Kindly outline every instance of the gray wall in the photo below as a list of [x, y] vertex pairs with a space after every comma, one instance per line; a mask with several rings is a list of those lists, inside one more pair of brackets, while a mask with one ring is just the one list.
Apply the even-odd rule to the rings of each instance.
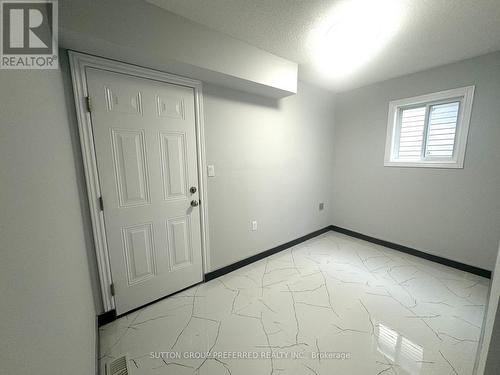
[[[333, 210], [333, 224], [376, 237], [408, 246], [450, 259], [492, 270], [500, 237], [500, 52], [480, 57], [372, 85], [367, 87], [336, 95], [335, 122]], [[383, 166], [389, 101], [459, 87], [475, 84], [476, 88], [464, 169], [397, 168]]]
[[1, 71], [0, 76], [0, 246], [0, 337], [0, 373], [5, 374], [35, 374], [52, 375], [56, 373], [89, 375], [95, 372], [96, 339], [95, 311], [88, 265], [87, 246], [84, 235], [80, 197], [69, 116], [61, 71]]
[[[333, 113], [334, 97], [331, 93], [300, 82], [297, 95], [277, 101], [225, 88], [208, 85], [204, 86], [204, 101], [207, 153], [207, 164], [215, 164], [216, 176], [208, 179], [209, 217], [210, 221], [211, 269], [214, 270], [329, 225], [331, 220]], [[258, 220], [258, 231], [251, 231], [251, 220]], [[325, 202], [325, 210], [319, 212], [318, 203]]]

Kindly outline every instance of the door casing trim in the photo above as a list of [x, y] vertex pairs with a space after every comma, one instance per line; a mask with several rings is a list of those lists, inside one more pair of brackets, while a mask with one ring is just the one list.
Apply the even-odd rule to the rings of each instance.
[[104, 223], [104, 216], [99, 205], [99, 200], [101, 196], [91, 118], [86, 106], [86, 99], [88, 95], [87, 84], [86, 68], [94, 68], [177, 85], [188, 87], [194, 89], [198, 175], [198, 179], [201, 201], [200, 207], [202, 260], [202, 273], [207, 274], [210, 269], [210, 257], [208, 204], [206, 156], [202, 85], [201, 81], [183, 77], [159, 71], [74, 51], [68, 51], [74, 96], [87, 191], [98, 270], [104, 313], [115, 309], [115, 302], [110, 289], [112, 282], [112, 277]]

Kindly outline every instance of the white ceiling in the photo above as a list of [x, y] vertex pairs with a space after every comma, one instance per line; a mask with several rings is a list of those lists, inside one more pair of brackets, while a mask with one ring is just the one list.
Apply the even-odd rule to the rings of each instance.
[[344, 79], [336, 79], [328, 78], [315, 69], [314, 60], [309, 41], [309, 36], [341, 0], [146, 0], [153, 4], [285, 58], [298, 62], [300, 79], [311, 82], [336, 91], [351, 89], [387, 79], [476, 56], [500, 49], [500, 0], [398, 0], [403, 7], [404, 15], [399, 31], [378, 54]]

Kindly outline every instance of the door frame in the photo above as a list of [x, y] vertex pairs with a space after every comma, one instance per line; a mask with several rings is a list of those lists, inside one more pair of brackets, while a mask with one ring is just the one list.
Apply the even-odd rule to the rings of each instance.
[[94, 68], [167, 83], [188, 87], [194, 89], [197, 163], [198, 167], [198, 180], [201, 200], [200, 205], [202, 266], [203, 274], [209, 272], [210, 268], [208, 224], [209, 225], [207, 198], [207, 175], [205, 145], [202, 82], [200, 81], [117, 61], [73, 51], [68, 51], [78, 125], [91, 220], [104, 312], [115, 310], [115, 302], [111, 291], [112, 277], [104, 221], [104, 215], [100, 208], [99, 199], [101, 195], [91, 118], [90, 114], [87, 110], [87, 100], [88, 94], [86, 68]]

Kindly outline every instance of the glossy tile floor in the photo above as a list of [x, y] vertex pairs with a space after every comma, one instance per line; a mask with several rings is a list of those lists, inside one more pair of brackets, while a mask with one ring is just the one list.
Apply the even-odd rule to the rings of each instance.
[[100, 329], [101, 363], [124, 354], [129, 354], [131, 374], [247, 374], [251, 375], [274, 374], [472, 374], [475, 357], [487, 296], [489, 280], [336, 233], [330, 232], [217, 279], [200, 285], [126, 316]]

